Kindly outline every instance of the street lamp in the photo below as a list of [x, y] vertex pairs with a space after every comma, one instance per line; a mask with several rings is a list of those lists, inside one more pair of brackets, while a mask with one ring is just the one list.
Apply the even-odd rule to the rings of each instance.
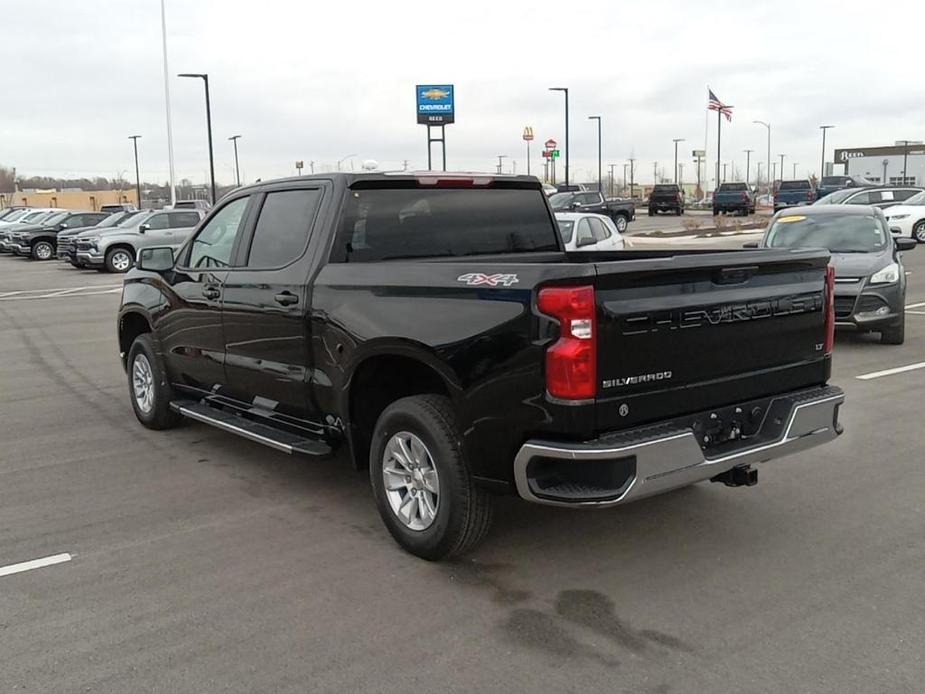
[[886, 157], [882, 160], [883, 170], [883, 185], [887, 185], [887, 169], [889, 161]]
[[630, 168], [630, 199], [634, 198], [634, 166], [635, 158], [629, 158]]
[[559, 91], [564, 93], [565, 101], [565, 184], [569, 185], [569, 101], [569, 90], [565, 87], [555, 87], [553, 88], [549, 88], [550, 91]]
[[234, 135], [228, 138], [228, 139], [233, 142], [234, 150], [235, 167], [236, 181], [238, 188], [241, 184], [239, 169], [238, 156], [237, 141], [242, 135]]
[[779, 155], [780, 159], [780, 169], [779, 169], [781, 177], [781, 181], [783, 181], [784, 175], [784, 159], [786, 155], [785, 154], [781, 154]]
[[603, 195], [602, 180], [602, 137], [601, 116], [592, 115], [587, 118], [590, 120], [596, 120], [598, 128], [598, 182], [599, 192]]
[[797, 167], [799, 163], [798, 162], [794, 162], [792, 166], [793, 166], [793, 178], [796, 179], [797, 177]]
[[769, 176], [768, 181], [768, 187], [767, 191], [769, 198], [771, 194], [772, 180], [770, 177], [771, 169], [771, 126], [769, 122], [758, 120], [754, 120], [753, 123], [763, 125], [767, 130], [767, 167], [766, 172]]
[[747, 156], [746, 171], [746, 185], [748, 189], [748, 187], [750, 176], [750, 154], [755, 150], [749, 149], [744, 150]]
[[819, 176], [820, 180], [825, 174], [825, 149], [826, 131], [835, 127], [834, 125], [822, 125], [818, 127], [822, 130], [822, 156], [820, 172]]
[[674, 180], [675, 184], [678, 184], [678, 143], [686, 141], [684, 138], [673, 138], [674, 148]]
[[127, 137], [133, 141], [135, 166], [136, 172], [136, 190], [138, 209], [142, 209], [141, 194], [139, 169], [137, 140], [142, 136], [140, 135], [132, 135]]
[[623, 163], [623, 183], [621, 191], [621, 196], [625, 195], [628, 178], [627, 180], [627, 167], [630, 165], [627, 163]]
[[904, 147], [903, 158], [902, 179], [899, 185], [906, 185], [908, 148], [910, 141], [908, 140], [903, 140], [902, 142]]
[[341, 164], [345, 161], [354, 157], [358, 157], [358, 154], [349, 154], [337, 161], [337, 163], [336, 168], [338, 172], [341, 171]]
[[214, 161], [212, 137], [211, 111], [210, 104], [209, 83], [208, 74], [200, 73], [181, 73], [177, 77], [194, 78], [198, 78], [202, 79], [204, 83], [206, 105], [207, 127], [210, 170], [212, 204], [216, 204], [216, 189], [214, 169]]
[[610, 175], [609, 185], [610, 193], [610, 197], [613, 198], [614, 196], [614, 169], [617, 165], [613, 163], [609, 163]]

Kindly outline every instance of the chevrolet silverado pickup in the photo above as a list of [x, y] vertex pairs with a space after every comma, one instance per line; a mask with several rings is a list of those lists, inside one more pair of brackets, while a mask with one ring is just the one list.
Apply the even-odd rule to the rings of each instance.
[[343, 173], [290, 178], [241, 187], [221, 200], [181, 248], [145, 247], [124, 283], [116, 330], [132, 408], [141, 425], [166, 430], [187, 417], [284, 452], [322, 459], [338, 450], [367, 473], [382, 522], [401, 547], [431, 561], [464, 552], [477, 544], [489, 530], [494, 495], [515, 494], [530, 502], [572, 508], [606, 508], [709, 479], [737, 487], [757, 482], [756, 464], [826, 443], [841, 433], [838, 417], [843, 391], [829, 385], [834, 326], [832, 273], [827, 252], [819, 249], [565, 251], [542, 186], [534, 177], [435, 173]]
[[635, 204], [631, 201], [606, 200], [601, 192], [577, 191], [579, 192], [560, 192], [550, 196], [549, 200], [554, 212], [575, 212], [601, 214], [610, 218], [614, 223], [618, 232], [622, 233], [626, 231], [629, 222], [635, 220]]
[[755, 195], [749, 189], [746, 183], [722, 183], [713, 195], [712, 208], [714, 217], [724, 213], [740, 213], [744, 215], [755, 214]]

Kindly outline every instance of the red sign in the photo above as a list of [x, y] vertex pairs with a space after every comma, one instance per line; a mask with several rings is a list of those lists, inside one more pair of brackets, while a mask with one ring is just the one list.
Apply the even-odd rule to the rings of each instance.
[[547, 150], [552, 150], [556, 148], [557, 144], [556, 140], [550, 139], [545, 142], [545, 146]]

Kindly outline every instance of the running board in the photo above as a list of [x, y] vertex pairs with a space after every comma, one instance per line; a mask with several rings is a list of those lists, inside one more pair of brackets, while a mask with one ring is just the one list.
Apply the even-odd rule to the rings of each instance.
[[331, 446], [320, 440], [308, 438], [253, 421], [197, 401], [189, 400], [179, 400], [170, 403], [171, 408], [181, 415], [289, 454], [300, 454], [324, 459], [332, 454]]

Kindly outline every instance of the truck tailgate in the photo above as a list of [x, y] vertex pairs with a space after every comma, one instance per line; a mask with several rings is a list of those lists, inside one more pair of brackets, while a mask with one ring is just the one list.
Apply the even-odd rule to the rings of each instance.
[[822, 251], [763, 250], [722, 253], [689, 254], [598, 263], [596, 267], [598, 405], [596, 419], [598, 431], [608, 431], [823, 383], [828, 379], [830, 360], [824, 352], [825, 330], [824, 294], [828, 252]]

